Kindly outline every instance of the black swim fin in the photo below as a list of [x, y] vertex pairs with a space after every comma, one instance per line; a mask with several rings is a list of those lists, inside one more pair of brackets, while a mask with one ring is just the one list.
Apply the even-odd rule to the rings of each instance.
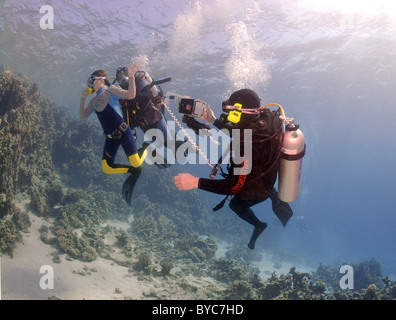
[[273, 211], [281, 222], [284, 227], [285, 227], [287, 223], [292, 216], [293, 212], [291, 208], [287, 202], [284, 202], [278, 198], [278, 193], [275, 188], [274, 188], [269, 196], [272, 202], [272, 207]]
[[141, 167], [137, 167], [139, 168], [134, 168], [130, 169], [130, 175], [125, 181], [123, 185], [122, 191], [123, 197], [129, 206], [132, 206], [131, 202], [133, 190], [139, 177], [141, 173]]

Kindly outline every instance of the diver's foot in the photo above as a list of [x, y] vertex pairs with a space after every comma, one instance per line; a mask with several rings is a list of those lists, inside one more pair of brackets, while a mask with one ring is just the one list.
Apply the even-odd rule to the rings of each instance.
[[267, 223], [263, 222], [261, 225], [254, 228], [251, 238], [248, 245], [249, 249], [253, 250], [255, 247], [255, 243], [257, 239], [265, 229], [267, 227]]

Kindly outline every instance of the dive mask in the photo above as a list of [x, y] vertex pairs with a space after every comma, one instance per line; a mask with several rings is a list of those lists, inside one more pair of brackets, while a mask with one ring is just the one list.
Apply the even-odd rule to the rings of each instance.
[[100, 77], [91, 75], [87, 81], [87, 86], [93, 90], [94, 90], [94, 84], [96, 80], [102, 79], [106, 79], [106, 77]]
[[122, 87], [128, 87], [129, 85], [129, 80], [128, 71], [127, 67], [119, 67], [116, 72], [116, 79], [121, 86]]

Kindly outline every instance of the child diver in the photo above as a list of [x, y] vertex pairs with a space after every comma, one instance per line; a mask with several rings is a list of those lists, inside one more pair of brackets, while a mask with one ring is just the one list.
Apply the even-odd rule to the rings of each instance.
[[[129, 83], [128, 91], [110, 84], [104, 70], [98, 70], [92, 73], [87, 82], [89, 89], [82, 92], [80, 106], [80, 118], [83, 120], [88, 118], [94, 111], [100, 122], [106, 138], [102, 157], [102, 170], [107, 174], [115, 174], [130, 173], [123, 186], [123, 196], [130, 206], [133, 189], [141, 173], [141, 166], [145, 158], [147, 153], [145, 149], [137, 149], [136, 141], [131, 128], [125, 123], [119, 102], [120, 98], [128, 100], [136, 98], [136, 90], [134, 77], [140, 66], [135, 62], [132, 66], [128, 67]], [[123, 147], [124, 151], [128, 158], [130, 165], [115, 164], [115, 159], [119, 146]], [[96, 93], [96, 96], [91, 99], [86, 107], [86, 98], [91, 93]]]

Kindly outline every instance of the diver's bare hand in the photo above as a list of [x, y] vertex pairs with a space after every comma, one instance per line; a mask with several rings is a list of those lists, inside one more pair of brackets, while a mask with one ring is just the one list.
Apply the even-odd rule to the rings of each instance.
[[81, 99], [85, 100], [88, 96], [89, 94], [86, 88], [82, 93], [81, 95]]
[[216, 118], [213, 112], [210, 107], [210, 105], [207, 105], [205, 109], [205, 111], [203, 117], [201, 119], [213, 124], [216, 119]]
[[179, 173], [178, 175], [173, 178], [174, 182], [176, 186], [179, 190], [189, 190], [193, 189], [198, 188], [199, 177], [195, 177], [187, 173]]
[[128, 67], [128, 75], [130, 78], [134, 77], [137, 71], [139, 70], [140, 66], [136, 61], [133, 65]]

